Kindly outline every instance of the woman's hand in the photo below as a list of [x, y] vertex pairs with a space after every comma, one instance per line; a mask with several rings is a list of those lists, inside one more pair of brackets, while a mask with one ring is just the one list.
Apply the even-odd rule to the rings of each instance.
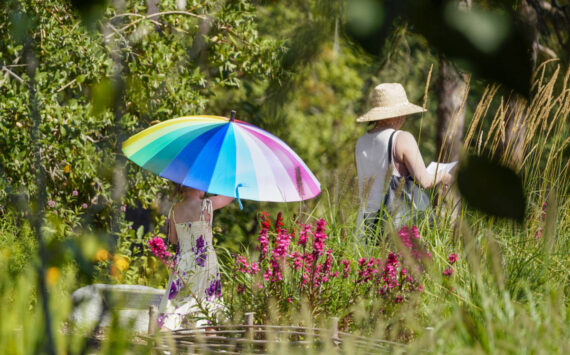
[[425, 165], [415, 138], [409, 132], [401, 131], [396, 138], [394, 157], [398, 162], [403, 162], [412, 178], [423, 188], [431, 188], [441, 183], [444, 184], [444, 188], [448, 187], [453, 182], [453, 178], [448, 172], [438, 172], [436, 176], [433, 175], [427, 172]]

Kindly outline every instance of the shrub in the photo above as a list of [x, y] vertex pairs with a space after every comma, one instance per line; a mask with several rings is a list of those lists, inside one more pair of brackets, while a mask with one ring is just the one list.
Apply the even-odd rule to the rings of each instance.
[[[276, 305], [280, 315], [287, 321], [291, 321], [291, 315], [305, 306], [315, 319], [339, 316], [344, 327], [351, 327], [354, 307], [365, 299], [371, 317], [391, 317], [398, 307], [423, 289], [423, 262], [432, 256], [424, 248], [416, 226], [404, 227], [398, 233], [403, 250], [388, 252], [384, 259], [372, 256], [356, 258], [347, 257], [341, 245], [330, 243], [324, 219], [305, 224], [297, 222], [286, 228], [280, 212], [273, 225], [266, 212], [260, 214], [261, 228], [257, 238], [257, 255], [248, 257], [240, 254], [233, 256], [228, 277], [224, 286], [226, 302], [231, 313], [238, 311], [255, 311], [258, 321], [265, 322], [270, 316], [272, 304]], [[413, 256], [415, 262], [405, 256]]]

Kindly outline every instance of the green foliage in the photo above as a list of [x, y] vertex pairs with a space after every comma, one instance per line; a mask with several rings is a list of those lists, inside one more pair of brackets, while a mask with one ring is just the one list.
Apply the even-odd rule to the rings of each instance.
[[0, 220], [0, 242], [2, 258], [7, 271], [12, 274], [20, 272], [32, 261], [34, 256], [37, 251], [37, 244], [33, 233], [27, 221], [18, 218], [12, 213], [6, 213]]
[[[112, 231], [117, 218], [119, 205], [156, 209], [160, 197], [167, 191], [166, 181], [127, 162], [115, 154], [123, 139], [149, 125], [151, 121], [204, 112], [204, 107], [217, 87], [238, 87], [243, 80], [267, 79], [279, 75], [277, 61], [281, 48], [278, 42], [258, 37], [255, 21], [255, 8], [246, 1], [231, 1], [221, 6], [216, 2], [195, 3], [191, 11], [177, 11], [175, 1], [161, 1], [161, 11], [166, 13], [157, 17], [140, 17], [147, 10], [136, 2], [130, 2], [122, 9], [108, 8], [99, 23], [100, 31], [89, 32], [81, 26], [73, 10], [64, 2], [11, 1], [2, 5], [0, 35], [5, 39], [0, 47], [0, 60], [6, 69], [0, 83], [0, 114], [3, 118], [0, 123], [0, 172], [0, 205], [7, 205], [16, 197], [34, 201], [38, 189], [45, 189], [49, 202], [48, 215], [56, 214], [66, 227], [61, 230], [65, 236], [71, 236], [76, 228], [97, 231]], [[31, 136], [33, 123], [30, 111], [30, 78], [27, 70], [32, 64], [24, 51], [27, 44], [34, 47], [36, 62], [34, 87], [40, 111], [39, 140], [33, 143]], [[122, 173], [124, 164], [126, 168], [125, 195], [113, 194], [113, 184]], [[28, 36], [19, 36], [12, 29], [24, 21], [36, 21], [36, 26], [24, 28]], [[46, 186], [36, 187], [36, 169], [44, 169], [46, 176]], [[35, 167], [34, 144], [38, 144], [41, 152], [41, 166]], [[208, 32], [200, 33], [203, 23], [208, 23]], [[119, 50], [121, 54], [118, 64], [116, 55]], [[217, 109], [211, 113], [224, 114]], [[20, 17], [11, 16], [15, 11]]]
[[[136, 354], [151, 351], [145, 347], [130, 348], [133, 335], [115, 320], [100, 348], [93, 348], [91, 329], [69, 331], [70, 292], [89, 282], [132, 283], [161, 287], [166, 283], [167, 269], [151, 255], [146, 242], [153, 235], [164, 237], [164, 202], [167, 198], [167, 182], [126, 161], [119, 153], [122, 140], [158, 120], [204, 112], [223, 115], [236, 108], [239, 117], [281, 136], [308, 164], [323, 185], [321, 197], [299, 204], [271, 204], [246, 201], [242, 212], [233, 204], [216, 213], [214, 230], [217, 249], [228, 248], [230, 259], [225, 259], [224, 301], [235, 303], [229, 322], [239, 323], [241, 310], [256, 309], [258, 319], [277, 322], [295, 319], [309, 326], [315, 320], [291, 285], [285, 290], [266, 287], [267, 294], [251, 292], [252, 299], [239, 301], [235, 281], [255, 286], [256, 279], [231, 278], [234, 253], [250, 246], [258, 229], [256, 210], [283, 210], [287, 220], [326, 217], [330, 244], [339, 258], [347, 258], [354, 266], [363, 255], [386, 259], [385, 244], [358, 246], [354, 236], [357, 201], [352, 157], [355, 140], [367, 128], [353, 122], [367, 107], [368, 90], [380, 82], [402, 82], [411, 102], [427, 104], [428, 113], [408, 120], [404, 128], [416, 134], [426, 161], [434, 158], [435, 119], [432, 85], [427, 78], [436, 59], [426, 40], [401, 23], [385, 21], [399, 30], [384, 41], [381, 59], [372, 59], [334, 32], [343, 21], [338, 2], [315, 1], [275, 2], [254, 5], [247, 1], [188, 1], [188, 12], [176, 12], [176, 1], [159, 1], [163, 14], [147, 18], [145, 2], [127, 1], [122, 8], [107, 7], [88, 30], [68, 2], [13, 0], [0, 4], [0, 67], [0, 314], [0, 353], [38, 353], [46, 350], [46, 328], [39, 297], [35, 235], [28, 218], [37, 210], [38, 191], [48, 193], [42, 230], [48, 253], [46, 273], [57, 353], [131, 351]], [[522, 224], [498, 220], [465, 207], [458, 209], [457, 222], [441, 208], [436, 225], [419, 231], [433, 257], [426, 273], [424, 293], [390, 312], [391, 317], [374, 318], [387, 303], [356, 289], [361, 301], [342, 308], [352, 284], [343, 280], [323, 294], [324, 306], [311, 308], [321, 324], [332, 315], [342, 316], [342, 329], [408, 343], [407, 351], [440, 353], [489, 352], [567, 353], [570, 331], [568, 313], [570, 236], [569, 165], [566, 81], [558, 77], [561, 68], [551, 64], [539, 70], [528, 112], [524, 162], [515, 167], [526, 193], [526, 215]], [[466, 109], [468, 118], [473, 115], [465, 148], [472, 154], [489, 150], [509, 166], [511, 157], [498, 149], [505, 127], [506, 98], [492, 97], [497, 91], [474, 79]], [[134, 223], [125, 220], [124, 208], [149, 208], [150, 228], [129, 229]], [[33, 140], [32, 91], [38, 101], [39, 139]], [[467, 37], [478, 35], [469, 32], [468, 22], [447, 24]], [[448, 256], [453, 252], [459, 256], [452, 275], [442, 275], [451, 266]], [[45, 186], [36, 186], [37, 171], [46, 172]], [[41, 160], [38, 166], [33, 155], [37, 146]], [[293, 296], [294, 308], [284, 296]]]
[[260, 214], [261, 228], [257, 239], [256, 252], [248, 257], [240, 254], [227, 256], [225, 273], [224, 297], [227, 301], [227, 310], [231, 318], [239, 317], [243, 312], [255, 312], [258, 323], [276, 322], [286, 324], [297, 323], [302, 320], [295, 315], [304, 311], [308, 312], [315, 323], [324, 322], [331, 317], [339, 317], [342, 329], [368, 333], [374, 329], [378, 320], [390, 320], [399, 314], [404, 304], [416, 301], [423, 288], [423, 265], [428, 259], [422, 240], [415, 228], [403, 227], [396, 236], [401, 248], [396, 252], [387, 252], [398, 249], [393, 242], [381, 243], [381, 247], [365, 245], [352, 234], [348, 235], [339, 234], [344, 230], [338, 226], [328, 226], [323, 218], [313, 223], [285, 222], [280, 212], [277, 216], [274, 227], [266, 212]]

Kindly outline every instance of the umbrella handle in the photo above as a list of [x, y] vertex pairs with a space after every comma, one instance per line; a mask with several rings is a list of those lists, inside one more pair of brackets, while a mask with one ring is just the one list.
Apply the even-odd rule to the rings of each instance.
[[243, 183], [242, 185], [241, 183], [236, 186], [235, 193], [240, 209], [241, 210], [243, 210], [243, 206], [239, 196], [239, 191], [237, 190], [241, 187], [243, 187]]

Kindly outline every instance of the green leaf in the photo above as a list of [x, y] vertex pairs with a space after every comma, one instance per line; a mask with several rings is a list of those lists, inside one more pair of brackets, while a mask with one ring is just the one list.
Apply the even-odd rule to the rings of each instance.
[[483, 157], [471, 155], [467, 158], [466, 163], [462, 164], [458, 173], [457, 180], [459, 189], [463, 197], [467, 202], [472, 207], [494, 216], [507, 218], [522, 222], [525, 215], [525, 211], [526, 201], [521, 178], [513, 170], [498, 163]]

